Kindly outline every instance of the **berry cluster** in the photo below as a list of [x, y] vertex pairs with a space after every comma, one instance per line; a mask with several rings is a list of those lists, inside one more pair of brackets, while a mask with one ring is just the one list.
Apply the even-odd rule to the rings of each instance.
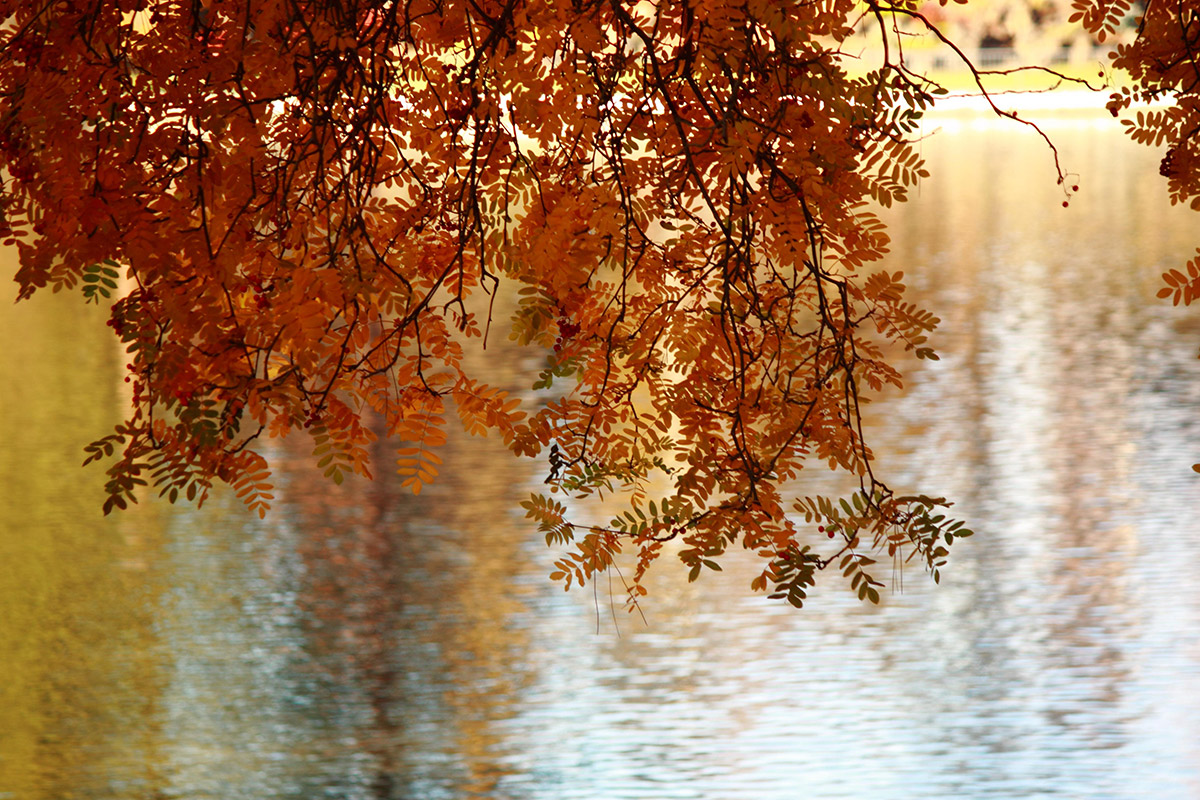
[[569, 319], [561, 318], [557, 322], [560, 335], [556, 337], [553, 349], [556, 354], [560, 354], [563, 346], [566, 342], [574, 337], [580, 330], [580, 326]]

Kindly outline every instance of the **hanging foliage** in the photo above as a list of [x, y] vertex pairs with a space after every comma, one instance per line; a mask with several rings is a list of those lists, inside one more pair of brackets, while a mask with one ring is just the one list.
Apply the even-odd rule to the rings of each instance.
[[[920, 563], [937, 578], [951, 542], [971, 532], [943, 515], [944, 499], [894, 493], [879, 476], [863, 433], [862, 406], [870, 394], [902, 382], [895, 363], [905, 353], [936, 360], [928, 336], [939, 320], [906, 299], [903, 273], [878, 266], [889, 240], [872, 207], [900, 202], [926, 173], [914, 142], [920, 120], [942, 90], [906, 66], [895, 21], [919, 24], [951, 44], [914, 3], [768, 0], [681, 2], [459, 0], [66, 0], [32, 3], [0, 0], [0, 208], [4, 237], [20, 251], [19, 294], [76, 289], [89, 301], [112, 300], [110, 325], [128, 352], [132, 403], [127, 420], [88, 448], [88, 459], [109, 461], [106, 510], [127, 507], [140, 487], [201, 502], [219, 480], [262, 515], [272, 497], [269, 467], [256, 448], [264, 438], [310, 435], [314, 462], [332, 482], [369, 473], [373, 418], [395, 439], [398, 470], [414, 493], [436, 478], [451, 416], [472, 433], [497, 433], [516, 455], [546, 459], [549, 490], [525, 504], [550, 543], [566, 548], [552, 576], [568, 586], [588, 581], [626, 548], [636, 559], [631, 598], [668, 540], [694, 579], [736, 544], [762, 555], [765, 566], [752, 585], [800, 606], [819, 572], [835, 565], [861, 599], [880, 599], [872, 554]], [[1165, 92], [1194, 93], [1190, 62], [1148, 73], [1167, 47], [1193, 52], [1192, 23], [1154, 3], [1141, 38], [1117, 58], [1144, 86], [1113, 100], [1115, 111]], [[506, 325], [515, 342], [545, 351], [544, 404], [527, 408], [465, 367], [464, 352]], [[1132, 123], [1136, 138], [1171, 145], [1163, 170], [1181, 201], [1195, 195], [1195, 108], [1179, 105]], [[853, 475], [859, 489], [844, 499], [793, 496], [804, 471], [825, 467]], [[619, 488], [627, 508], [602, 525], [570, 516], [583, 500]], [[848, 37], [873, 23], [885, 55], [869, 65], [845, 53]], [[1092, 29], [1109, 32], [1129, 3], [1077, 3]], [[1186, 303], [1196, 296], [1195, 269], [1167, 277]], [[492, 318], [497, 295], [518, 298], [511, 321]]]

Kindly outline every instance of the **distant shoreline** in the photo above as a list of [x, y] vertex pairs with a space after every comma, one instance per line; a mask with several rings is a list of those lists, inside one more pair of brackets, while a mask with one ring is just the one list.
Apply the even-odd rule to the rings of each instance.
[[995, 114], [992, 104], [1004, 111], [1027, 112], [1068, 112], [1074, 114], [1088, 113], [1112, 118], [1105, 105], [1112, 94], [1111, 90], [1092, 91], [1076, 89], [1063, 89], [1048, 91], [999, 91], [989, 93], [992, 105], [980, 92], [953, 92], [936, 100], [926, 116], [945, 114], [964, 115], [984, 114], [989, 115]]

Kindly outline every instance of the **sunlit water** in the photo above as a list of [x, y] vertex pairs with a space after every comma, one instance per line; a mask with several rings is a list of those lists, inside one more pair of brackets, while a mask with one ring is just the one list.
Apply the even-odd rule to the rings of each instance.
[[[1110, 122], [1075, 119], [1048, 127], [1082, 188], [1066, 210], [1045, 148], [1027, 132], [951, 119], [923, 145], [934, 174], [911, 205], [890, 214], [896, 246], [888, 268], [905, 270], [917, 299], [942, 317], [938, 363], [908, 363], [909, 389], [870, 406], [882, 469], [896, 484], [948, 495], [979, 535], [959, 545], [939, 588], [913, 568], [879, 609], [859, 605], [833, 576], [802, 613], [748, 594], [748, 568], [685, 583], [681, 570], [661, 570], [641, 619], [621, 611], [619, 585], [564, 593], [546, 580], [553, 554], [522, 518], [517, 502], [540, 483], [545, 465], [510, 461], [488, 440], [451, 439], [444, 479], [416, 499], [397, 487], [381, 447], [382, 480], [336, 488], [280, 454], [279, 504], [262, 524], [222, 496], [200, 511], [151, 503], [113, 519], [99, 517], [101, 470], [80, 470], [81, 446], [111, 426], [123, 398], [120, 352], [107, 340], [102, 311], [53, 296], [4, 311], [0, 332], [0, 799], [449, 798], [580, 800], [851, 798], [1200, 798], [1200, 482], [1188, 466], [1200, 458], [1200, 316], [1153, 299], [1161, 271], [1184, 261], [1200, 241], [1195, 215], [1167, 205], [1153, 154], [1122, 142]], [[518, 386], [538, 363], [492, 354], [497, 381]]]

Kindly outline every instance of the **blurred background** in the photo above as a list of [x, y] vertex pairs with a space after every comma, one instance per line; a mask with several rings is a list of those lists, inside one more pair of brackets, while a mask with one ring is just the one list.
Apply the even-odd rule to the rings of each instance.
[[[566, 593], [547, 579], [554, 556], [517, 505], [545, 479], [545, 463], [512, 460], [497, 442], [452, 435], [441, 479], [418, 497], [398, 488], [386, 444], [377, 448], [378, 480], [335, 486], [307, 467], [304, 443], [275, 445], [276, 506], [262, 523], [223, 493], [199, 510], [146, 499], [131, 512], [101, 517], [103, 469], [81, 469], [82, 445], [110, 431], [125, 403], [124, 360], [99, 308], [60, 294], [6, 307], [0, 324], [0, 798], [19, 800], [374, 798], [596, 800], [846, 798], [1200, 798], [1200, 479], [1189, 466], [1200, 459], [1200, 313], [1154, 299], [1163, 270], [1183, 264], [1200, 244], [1195, 214], [1169, 205], [1154, 151], [1128, 143], [1107, 114], [1037, 112], [1080, 188], [1065, 209], [1048, 148], [1030, 130], [968, 110], [929, 119], [922, 147], [932, 173], [907, 205], [888, 212], [895, 248], [881, 268], [904, 270], [914, 300], [944, 320], [933, 340], [940, 362], [902, 361], [908, 385], [868, 407], [880, 473], [896, 486], [947, 495], [977, 536], [957, 544], [939, 587], [912, 565], [897, 571], [880, 608], [864, 606], [831, 574], [802, 612], [748, 593], [754, 559], [737, 556], [693, 585], [668, 557], [658, 568], [641, 617], [623, 612], [620, 578]], [[505, 349], [495, 338], [478, 362], [499, 384], [529, 387], [543, 361], [538, 353]], [[837, 480], [817, 466], [796, 492], [836, 491]]]

